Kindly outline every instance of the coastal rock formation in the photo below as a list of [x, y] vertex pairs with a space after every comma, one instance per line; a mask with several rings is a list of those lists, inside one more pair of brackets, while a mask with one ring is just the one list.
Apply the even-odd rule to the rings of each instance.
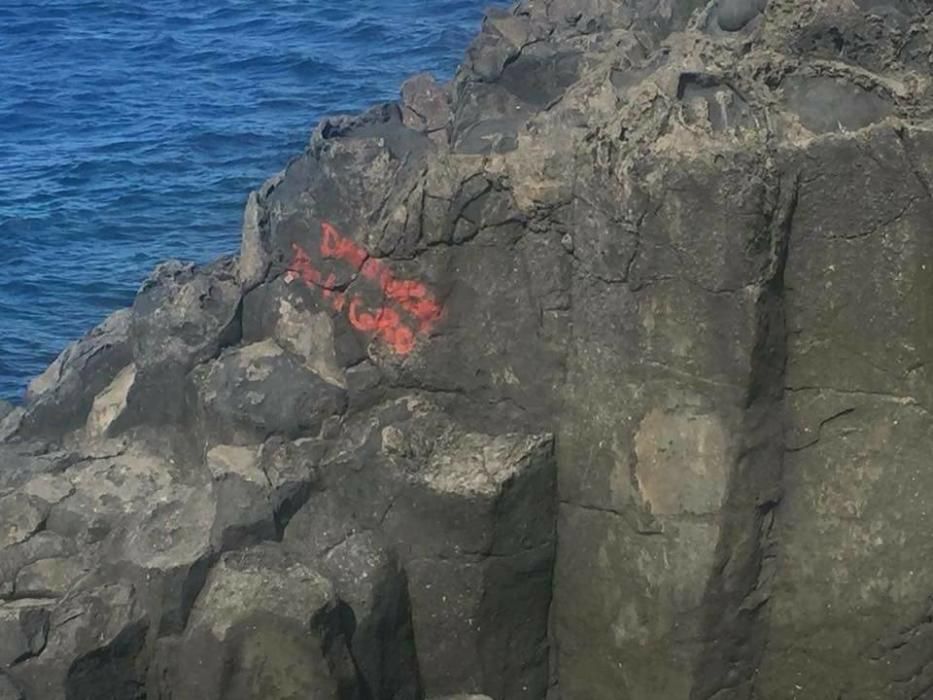
[[930, 450], [933, 417], [933, 188], [933, 8], [919, 0], [530, 0], [490, 12], [451, 84], [420, 75], [405, 83], [399, 102], [321, 121], [304, 152], [247, 199], [240, 255], [201, 268], [173, 261], [157, 268], [134, 302], [63, 353], [14, 409], [0, 407], [0, 698], [36, 700], [255, 698], [571, 700], [908, 699], [932, 694]]

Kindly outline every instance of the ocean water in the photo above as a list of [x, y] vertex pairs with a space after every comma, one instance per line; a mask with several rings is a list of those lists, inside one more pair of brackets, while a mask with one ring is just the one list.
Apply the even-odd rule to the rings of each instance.
[[201, 262], [237, 249], [242, 207], [248, 191], [282, 168], [290, 156], [301, 151], [315, 122], [324, 114], [352, 111], [397, 96], [399, 83], [411, 73], [429, 69], [440, 79], [450, 78], [489, 0], [206, 0], [197, 3], [174, 0], [35, 0], [19, 3], [0, 0], [0, 398], [17, 399], [30, 378], [42, 370], [66, 344], [83, 334], [113, 310], [130, 304], [139, 284], [156, 263], [172, 256]]

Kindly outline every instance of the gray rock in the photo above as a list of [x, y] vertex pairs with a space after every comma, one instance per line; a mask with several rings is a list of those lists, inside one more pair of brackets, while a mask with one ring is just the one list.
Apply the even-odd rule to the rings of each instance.
[[273, 487], [265, 471], [261, 467], [257, 448], [226, 446], [217, 446], [207, 453], [207, 464], [213, 478], [213, 487], [216, 511], [211, 537], [215, 550], [222, 551], [240, 549], [247, 545], [276, 538], [276, 529]]
[[268, 246], [268, 213], [265, 206], [267, 198], [283, 178], [280, 173], [266, 181], [260, 188], [249, 195], [244, 210], [241, 237], [241, 246], [237, 269], [238, 279], [245, 292], [262, 282], [271, 263]]
[[340, 386], [345, 386], [344, 363], [338, 348], [336, 325], [330, 311], [302, 296], [300, 288], [276, 279], [256, 289], [244, 298], [243, 319], [244, 344], [258, 342], [271, 338], [283, 349], [299, 358], [306, 367], [331, 383]]
[[893, 105], [878, 94], [870, 92], [855, 84], [829, 77], [803, 77], [791, 76], [785, 83], [784, 90], [788, 107], [798, 115], [803, 126], [817, 134], [845, 131], [856, 131], [881, 120], [893, 111]]
[[[450, 692], [467, 688], [488, 689], [504, 698], [543, 692], [547, 685], [546, 634], [555, 530], [537, 526], [553, 520], [555, 477], [549, 437], [509, 435], [495, 437], [466, 432], [429, 404], [411, 397], [380, 410], [359, 436], [347, 428], [347, 444], [332, 451], [330, 463], [323, 465], [318, 489], [285, 528], [285, 546], [331, 556], [350, 556], [361, 531], [377, 530], [385, 542], [397, 551], [406, 572], [420, 673], [427, 692]], [[513, 640], [507, 654], [497, 645], [506, 638]], [[332, 573], [336, 581], [348, 579], [347, 571]]]
[[178, 644], [165, 648], [169, 658], [162, 658], [171, 691], [184, 697], [200, 697], [210, 700], [248, 700], [258, 696], [281, 698], [302, 697], [337, 698], [338, 679], [322, 649], [334, 643], [329, 658], [338, 666], [343, 662], [334, 612], [336, 603], [331, 585], [311, 568], [285, 558], [276, 548], [268, 545], [224, 556], [213, 569], [195, 605], [188, 629]]
[[48, 623], [48, 638], [41, 653], [9, 668], [7, 672], [13, 681], [22, 688], [26, 697], [54, 700], [107, 697], [122, 698], [136, 697], [141, 681], [137, 664], [145, 640], [146, 618], [136, 603], [132, 587], [125, 584], [108, 584], [90, 587], [60, 602], [51, 610]]
[[767, 4], [767, 0], [720, 0], [717, 7], [717, 17], [720, 28], [729, 32], [739, 31], [762, 12]]
[[15, 437], [22, 423], [23, 416], [25, 415], [25, 409], [21, 406], [14, 408], [10, 411], [2, 418], [0, 418], [0, 443], [5, 442]]
[[17, 602], [0, 605], [0, 666], [8, 667], [39, 654], [45, 648], [49, 625], [49, 610], [41, 603], [26, 601], [22, 603]]
[[247, 201], [240, 257], [200, 269], [176, 263], [161, 267], [135, 300], [130, 330], [118, 320], [67, 351], [0, 427], [0, 604], [7, 693], [35, 698], [333, 698], [403, 700], [448, 695], [506, 700], [794, 697], [919, 698], [931, 688], [930, 416], [933, 137], [928, 79], [933, 39], [924, 3], [907, 0], [837, 2], [698, 0], [550, 0], [491, 10], [448, 87], [420, 75], [404, 86], [401, 101], [321, 121], [305, 151]]
[[27, 437], [60, 435], [83, 426], [94, 399], [132, 359], [129, 333], [131, 316], [127, 309], [116, 312], [86, 336], [64, 350], [45, 372], [31, 382], [25, 396], [24, 411], [18, 432]]
[[[812, 144], [801, 153], [801, 185], [794, 226], [813, 233], [793, 241], [786, 276], [789, 331], [785, 407], [789, 435], [782, 479], [788, 496], [775, 523], [774, 540], [800, 567], [777, 567], [769, 607], [780, 621], [768, 634], [775, 645], [763, 659], [760, 679], [773, 695], [789, 687], [782, 669], [793, 668], [801, 686], [822, 689], [858, 688], [865, 695], [908, 697], [922, 692], [929, 678], [921, 668], [929, 656], [926, 616], [930, 605], [922, 586], [911, 583], [926, 570], [922, 532], [929, 514], [919, 487], [926, 477], [925, 439], [929, 424], [930, 377], [926, 366], [918, 366], [914, 342], [926, 333], [915, 297], [927, 272], [914, 256], [927, 257], [931, 245], [922, 233], [933, 208], [927, 195], [933, 139], [928, 131], [878, 129], [856, 138]], [[832, 625], [833, 652], [826, 659], [828, 666], [813, 662], [814, 643], [791, 647], [788, 642]], [[879, 592], [855, 602], [854, 590], [879, 591], [892, 585], [905, 587], [894, 601]], [[839, 179], [828, 173], [855, 157], [859, 170]], [[855, 639], [872, 642], [862, 664], [853, 664]], [[826, 552], [842, 555], [848, 574], [840, 579]], [[872, 539], [863, 548], [856, 544], [863, 526], [854, 523], [871, 523]], [[796, 591], [810, 587], [819, 592], [809, 605]], [[857, 293], [862, 300], [857, 309], [845, 306]], [[912, 552], [910, 565], [901, 569], [905, 551]], [[818, 284], [829, 292], [815, 297]], [[831, 266], [816, 282], [820, 267]], [[873, 291], [861, 297], [866, 283]]]
[[26, 540], [0, 550], [0, 597], [8, 597], [12, 595], [15, 589], [15, 582], [19, 573], [26, 567], [36, 562], [47, 559], [54, 559], [71, 556], [76, 553], [76, 545], [73, 540], [50, 531], [42, 531], [33, 535]]
[[25, 697], [20, 690], [16, 687], [11, 679], [7, 675], [0, 671], [0, 700], [25, 700]]
[[244, 211], [241, 238], [241, 250], [238, 265], [238, 277], [241, 285], [245, 288], [251, 288], [262, 280], [268, 268], [269, 263], [263, 233], [263, 223], [264, 213], [258, 191], [250, 193]]
[[196, 366], [217, 356], [224, 347], [236, 343], [241, 335], [240, 311], [241, 294], [234, 263], [225, 260], [203, 268], [175, 261], [161, 264], [142, 286], [134, 302], [131, 333], [135, 378], [124, 403], [128, 404], [118, 425], [107, 426], [110, 431], [128, 428], [140, 423], [179, 420], [183, 412], [183, 398], [186, 387], [185, 375]]
[[174, 261], [160, 265], [143, 285], [133, 305], [132, 333], [133, 352], [136, 364], [141, 372], [168, 367], [177, 367], [180, 372], [186, 372], [198, 364], [215, 356], [224, 345], [236, 341], [240, 333], [237, 314], [240, 298], [239, 288], [230, 266], [226, 264], [200, 269], [191, 264]]
[[0, 421], [7, 417], [14, 409], [14, 405], [9, 402], [4, 400], [0, 400]]
[[223, 530], [214, 519], [215, 507], [213, 495], [207, 488], [178, 488], [159, 494], [159, 502], [145, 506], [136, 516], [132, 524], [124, 525], [117, 534], [118, 548], [107, 557], [119, 567], [124, 578], [135, 582], [138, 599], [145, 608], [153, 632], [159, 635], [174, 634], [184, 629], [190, 610], [206, 576], [215, 551], [212, 542], [212, 532]]
[[[307, 521], [290, 528], [285, 543], [286, 551], [299, 559], [310, 559], [333, 582], [338, 597], [352, 618], [350, 648], [357, 669], [373, 696], [403, 700], [423, 697], [411, 618], [411, 606], [408, 593], [408, 580], [396, 556], [390, 553], [376, 536], [369, 532], [344, 534], [339, 542], [322, 548]], [[314, 509], [307, 509], [298, 514], [299, 519]], [[316, 516], [311, 522], [318, 525], [322, 519]]]
[[211, 444], [257, 445], [273, 435], [280, 435], [292, 438], [316, 435], [325, 419], [342, 413], [346, 407], [346, 390], [325, 380], [273, 341], [269, 340], [226, 352], [221, 358], [198, 369], [193, 375], [204, 433]]
[[44, 528], [50, 533], [76, 539], [84, 545], [90, 545], [101, 541], [114, 532], [124, 532], [131, 518], [141, 517], [159, 503], [160, 499], [177, 501], [190, 495], [191, 488], [178, 485], [183, 475], [172, 463], [171, 458], [159, 456], [137, 444], [133, 450], [120, 450], [115, 453], [79, 461], [44, 487], [52, 494], [63, 497], [51, 506]]
[[439, 132], [445, 129], [450, 118], [450, 110], [447, 92], [437, 84], [432, 75], [428, 73], [422, 73], [406, 80], [401, 87], [401, 95], [404, 124], [410, 128], [426, 132], [430, 134]]
[[33, 598], [49, 598], [62, 597], [67, 594], [78, 580], [88, 572], [87, 567], [80, 558], [74, 557], [58, 558], [41, 559], [22, 567], [17, 574], [15, 581], [15, 593], [18, 597]]
[[259, 451], [260, 467], [268, 480], [271, 490], [277, 527], [282, 530], [290, 519], [307, 500], [311, 491], [318, 479], [318, 469], [330, 445], [329, 440], [316, 438], [299, 440], [292, 442], [280, 437], [273, 437], [265, 443]]
[[[22, 442], [14, 438], [7, 444], [0, 443], [0, 492], [7, 494], [11, 490], [31, 483], [35, 486], [56, 480], [55, 476], [81, 459], [78, 454], [69, 450], [49, 450], [49, 446], [43, 443]], [[44, 500], [51, 502], [43, 492], [31, 492], [26, 495], [35, 495]], [[11, 417], [18, 413], [18, 408]]]
[[137, 374], [135, 364], [131, 363], [120, 371], [108, 387], [95, 397], [87, 419], [85, 428], [87, 435], [91, 438], [109, 438], [113, 429], [126, 419], [130, 396], [135, 387]]
[[0, 550], [23, 542], [37, 532], [43, 526], [48, 514], [48, 506], [40, 500], [21, 493], [13, 493], [0, 499]]
[[476, 564], [469, 557], [435, 560], [415, 559], [408, 565], [416, 639], [426, 687], [442, 692], [455, 688], [489, 689], [503, 697], [520, 697], [523, 692], [537, 698], [546, 689], [546, 656], [547, 602], [550, 593], [553, 547], [543, 546], [539, 549], [491, 558]]

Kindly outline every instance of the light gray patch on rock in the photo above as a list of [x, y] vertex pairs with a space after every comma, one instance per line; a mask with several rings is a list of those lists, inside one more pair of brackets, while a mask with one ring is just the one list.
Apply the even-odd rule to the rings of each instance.
[[26, 393], [21, 423], [12, 430], [26, 437], [60, 434], [79, 427], [84, 423], [95, 396], [107, 387], [120, 370], [131, 360], [130, 328], [131, 314], [127, 308], [116, 312], [83, 338], [66, 348], [44, 372], [30, 383]]
[[720, 0], [717, 10], [717, 20], [721, 29], [728, 32], [736, 32], [742, 29], [763, 12], [767, 4], [767, 0]]
[[893, 104], [875, 92], [870, 92], [856, 85], [836, 78], [821, 76], [808, 77], [802, 76], [793, 76], [784, 81], [784, 93], [787, 107], [798, 115], [804, 127], [816, 134], [858, 130], [882, 120], [893, 112]]

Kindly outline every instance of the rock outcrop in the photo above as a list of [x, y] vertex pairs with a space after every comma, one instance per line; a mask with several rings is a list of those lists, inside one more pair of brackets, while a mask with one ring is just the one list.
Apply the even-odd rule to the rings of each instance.
[[490, 12], [450, 85], [419, 75], [404, 84], [400, 102], [321, 122], [304, 153], [248, 198], [240, 256], [203, 267], [167, 262], [145, 283], [134, 304], [73, 345], [30, 388], [22, 407], [0, 407], [0, 698], [39, 700], [242, 698], [593, 700], [923, 698], [932, 694], [930, 450], [933, 412], [933, 188], [933, 8], [919, 0], [531, 0]]

